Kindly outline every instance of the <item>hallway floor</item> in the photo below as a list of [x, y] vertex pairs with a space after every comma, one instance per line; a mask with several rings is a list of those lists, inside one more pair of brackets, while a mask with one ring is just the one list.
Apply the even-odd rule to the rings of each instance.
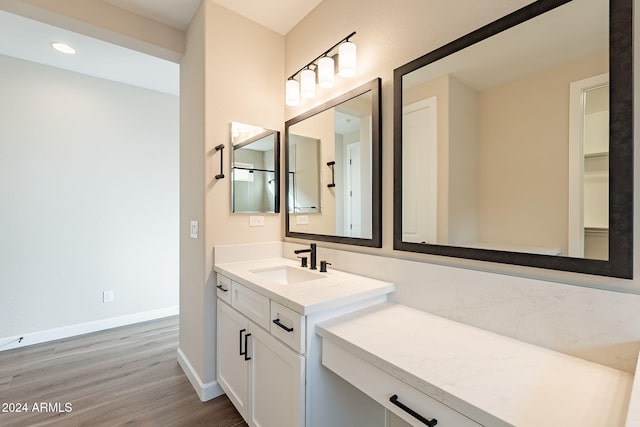
[[10, 427], [58, 426], [62, 427], [97, 426], [151, 426], [156, 427], [185, 426], [242, 427], [246, 424], [225, 395], [202, 404], [176, 360], [176, 352], [178, 344], [178, 317], [171, 317], [28, 347], [0, 352], [0, 426]]

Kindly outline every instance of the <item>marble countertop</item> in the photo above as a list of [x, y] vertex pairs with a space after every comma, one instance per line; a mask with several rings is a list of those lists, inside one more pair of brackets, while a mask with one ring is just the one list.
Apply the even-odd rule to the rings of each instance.
[[268, 279], [253, 271], [283, 266], [298, 268], [305, 271], [310, 270], [301, 268], [297, 262], [284, 258], [267, 258], [248, 261], [219, 264], [214, 265], [214, 270], [251, 289], [256, 291], [285, 306], [301, 314], [305, 315], [337, 307], [393, 292], [394, 287], [392, 283], [343, 272], [329, 268], [325, 274], [314, 270], [321, 278], [304, 282], [284, 285]]
[[[510, 425], [521, 427], [534, 426], [580, 427], [597, 426], [640, 426], [639, 402], [630, 403], [634, 378], [631, 374], [523, 342], [400, 305], [385, 303], [319, 324], [316, 329], [317, 334], [450, 407], [487, 426]], [[634, 400], [640, 399], [640, 390], [636, 390]]]
[[626, 427], [640, 427], [640, 355], [639, 355], [636, 368], [636, 373], [633, 386], [631, 399], [630, 400], [627, 418]]

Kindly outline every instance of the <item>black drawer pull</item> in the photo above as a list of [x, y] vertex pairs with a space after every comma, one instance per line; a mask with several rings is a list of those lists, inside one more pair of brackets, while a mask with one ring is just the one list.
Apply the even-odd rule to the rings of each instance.
[[251, 357], [248, 356], [248, 337], [252, 336], [251, 335], [251, 333], [249, 333], [244, 336], [244, 347], [245, 345], [244, 360], [246, 361], [251, 360]]
[[274, 325], [275, 324], [286, 331], [287, 332], [293, 332], [294, 330], [294, 328], [290, 328], [285, 325], [281, 323], [279, 318], [275, 319], [273, 321]]
[[242, 346], [242, 336], [246, 329], [241, 329], [239, 333], [239, 355], [242, 356], [246, 354], [246, 341], [245, 344], [245, 350], [243, 353]]
[[410, 408], [398, 401], [398, 396], [395, 394], [389, 398], [389, 401], [403, 410], [426, 425], [430, 427], [437, 425], [437, 419], [433, 418], [434, 419], [429, 420], [416, 412]]
[[228, 292], [228, 289], [226, 289], [221, 285], [220, 284], [216, 286], [216, 287], [224, 292]]

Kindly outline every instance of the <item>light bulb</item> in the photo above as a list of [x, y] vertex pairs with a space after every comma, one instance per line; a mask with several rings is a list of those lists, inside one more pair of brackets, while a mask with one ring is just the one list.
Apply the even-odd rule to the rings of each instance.
[[325, 56], [318, 61], [318, 85], [323, 88], [329, 88], [333, 87], [335, 78], [335, 74], [334, 72], [335, 68], [334, 61], [331, 57]]
[[356, 75], [357, 66], [356, 49], [356, 45], [353, 43], [348, 41], [343, 43], [339, 46], [339, 75], [343, 77], [352, 77]]
[[298, 82], [294, 79], [290, 79], [286, 81], [285, 94], [285, 101], [287, 106], [298, 106], [300, 102], [300, 86]]
[[312, 70], [307, 68], [301, 72], [301, 80], [300, 85], [301, 89], [300, 93], [303, 98], [311, 98], [315, 97], [316, 93], [315, 80], [315, 72]]

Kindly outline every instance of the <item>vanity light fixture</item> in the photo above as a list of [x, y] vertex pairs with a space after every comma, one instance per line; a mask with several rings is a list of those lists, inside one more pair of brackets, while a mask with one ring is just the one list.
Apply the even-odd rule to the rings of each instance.
[[335, 63], [332, 57], [324, 56], [318, 60], [318, 85], [323, 88], [329, 88], [333, 87], [335, 79]]
[[76, 53], [76, 50], [72, 47], [64, 43], [60, 42], [55, 42], [55, 41], [50, 43], [51, 47], [56, 50], [63, 53], [67, 54], [72, 55]]
[[356, 75], [357, 68], [356, 45], [351, 42], [347, 41], [341, 44], [339, 48], [339, 75], [346, 78], [352, 77]]
[[298, 81], [291, 77], [286, 83], [286, 100], [285, 98], [286, 105], [295, 106], [299, 105], [300, 101], [300, 86]]
[[[329, 88], [333, 87], [335, 79], [335, 57], [338, 56], [338, 74], [342, 77], [352, 77], [356, 75], [356, 45], [349, 40], [357, 33], [354, 31], [307, 64], [290, 76], [286, 83], [285, 90], [285, 102], [287, 106], [297, 106], [300, 102], [300, 97], [307, 98], [313, 98], [316, 94], [316, 72], [318, 86], [325, 88]], [[337, 47], [339, 52], [330, 55]], [[295, 77], [300, 76], [298, 81]]]
[[316, 93], [316, 86], [315, 88], [316, 80], [316, 75], [314, 71], [308, 68], [301, 71], [300, 84], [300, 93], [303, 98], [311, 98], [315, 97]]

